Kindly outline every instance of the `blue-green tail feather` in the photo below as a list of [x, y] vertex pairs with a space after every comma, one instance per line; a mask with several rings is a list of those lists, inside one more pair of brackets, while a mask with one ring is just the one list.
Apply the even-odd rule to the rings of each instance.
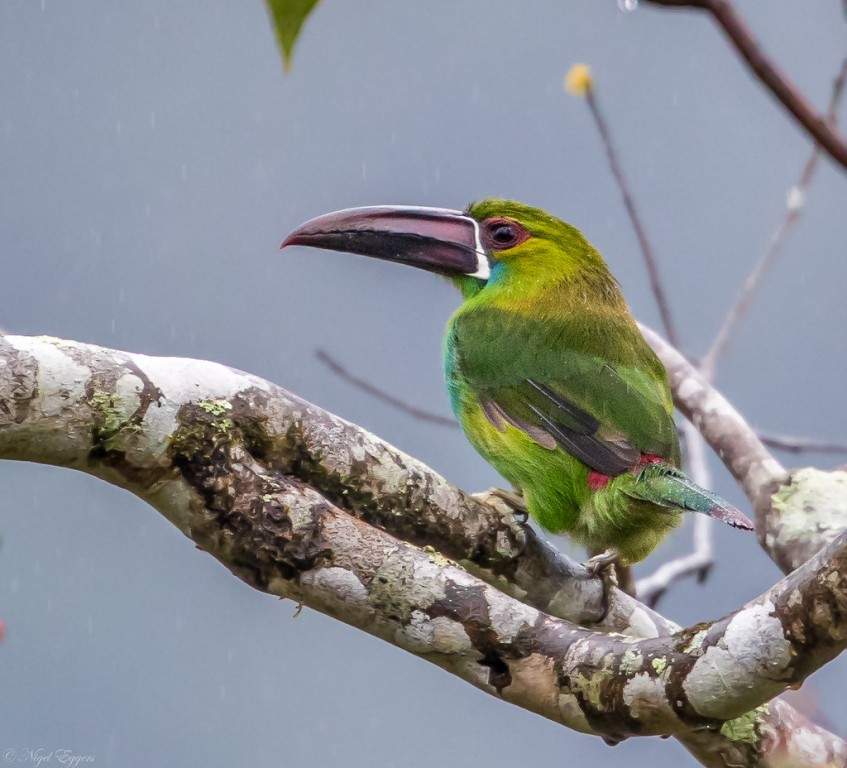
[[631, 497], [649, 502], [666, 508], [703, 513], [739, 529], [754, 531], [754, 525], [741, 511], [718, 496], [694, 483], [680, 470], [667, 464], [648, 464], [640, 471], [634, 482], [627, 487], [625, 492]]

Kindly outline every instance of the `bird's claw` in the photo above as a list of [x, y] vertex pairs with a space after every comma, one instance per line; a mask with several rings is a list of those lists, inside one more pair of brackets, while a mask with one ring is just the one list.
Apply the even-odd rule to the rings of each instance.
[[585, 567], [592, 576], [597, 576], [608, 570], [611, 566], [620, 562], [620, 553], [616, 550], [610, 548], [603, 552], [590, 558], [584, 564]]
[[[602, 604], [604, 609], [603, 614], [604, 618], [611, 608], [613, 588], [620, 588], [616, 566], [621, 567], [620, 554], [616, 549], [607, 549], [606, 551], [588, 559], [583, 565], [592, 577], [599, 577], [603, 585], [603, 593]], [[624, 568], [625, 572], [629, 569]]]

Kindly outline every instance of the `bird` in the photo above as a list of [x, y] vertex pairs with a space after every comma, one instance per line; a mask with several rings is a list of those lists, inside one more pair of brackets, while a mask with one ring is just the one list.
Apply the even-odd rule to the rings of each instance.
[[473, 448], [510, 483], [515, 493], [501, 492], [514, 509], [524, 509], [545, 531], [566, 534], [593, 554], [587, 563], [595, 573], [613, 563], [626, 567], [647, 557], [688, 511], [706, 514], [741, 530], [753, 530], [753, 522], [731, 504], [684, 475], [667, 371], [642, 335], [606, 262], [578, 228], [538, 208], [508, 200], [492, 198], [473, 203], [465, 211], [415, 206], [380, 206], [345, 209], [314, 218], [292, 231], [280, 247], [302, 245], [347, 252], [418, 267], [448, 278], [461, 291], [462, 303], [449, 320], [444, 341], [444, 369], [452, 410]]

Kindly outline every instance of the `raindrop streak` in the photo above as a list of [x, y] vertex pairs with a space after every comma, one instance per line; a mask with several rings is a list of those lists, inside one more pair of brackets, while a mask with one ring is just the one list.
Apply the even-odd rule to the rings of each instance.
[[619, 9], [625, 12], [630, 12], [635, 11], [638, 7], [638, 0], [618, 0], [618, 5]]

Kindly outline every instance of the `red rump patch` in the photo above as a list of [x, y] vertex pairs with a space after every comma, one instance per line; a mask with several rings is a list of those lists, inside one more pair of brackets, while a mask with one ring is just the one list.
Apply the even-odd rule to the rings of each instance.
[[[594, 470], [590, 470], [588, 474], [588, 486], [591, 491], [597, 491], [605, 489], [610, 481], [610, 477]], [[632, 473], [637, 475], [642, 467], [651, 464], [667, 463], [667, 460], [657, 454], [642, 453], [638, 464], [632, 469]]]
[[631, 471], [633, 475], [638, 475], [638, 474], [642, 467], [652, 464], [667, 463], [667, 461], [662, 457], [655, 454], [642, 453], [640, 457], [639, 462]]

